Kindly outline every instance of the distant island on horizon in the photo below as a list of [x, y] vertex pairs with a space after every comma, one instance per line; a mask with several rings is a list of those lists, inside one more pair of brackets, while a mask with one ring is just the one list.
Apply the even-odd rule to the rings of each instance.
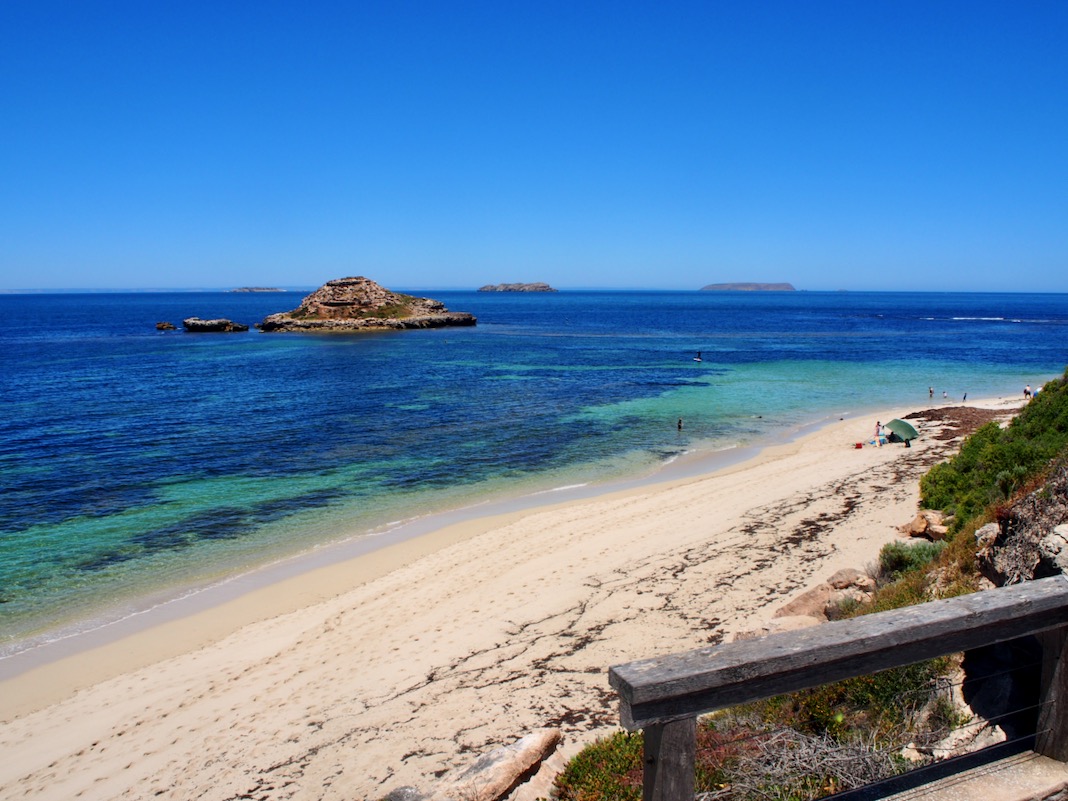
[[795, 287], [789, 283], [763, 283], [743, 282], [741, 283], [720, 283], [707, 285], [702, 287], [701, 291], [796, 291]]
[[289, 290], [279, 288], [257, 287], [240, 287], [229, 290], [230, 292], [237, 293], [274, 293], [285, 292]]
[[478, 291], [481, 292], [554, 292], [558, 291], [545, 282], [535, 282], [533, 283], [506, 283], [482, 286]]

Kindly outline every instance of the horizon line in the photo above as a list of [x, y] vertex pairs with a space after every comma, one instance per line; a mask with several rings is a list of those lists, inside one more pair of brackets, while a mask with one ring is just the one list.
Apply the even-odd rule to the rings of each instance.
[[[556, 294], [562, 292], [707, 292], [711, 294], [768, 294], [813, 293], [960, 294], [1068, 294], [1068, 290], [998, 289], [967, 290], [919, 289], [816, 289], [796, 288], [792, 290], [717, 290], [653, 287], [574, 286], [570, 287], [554, 287], [554, 292], [535, 292], [531, 293], [513, 292], [488, 292], [484, 294]], [[32, 288], [0, 288], [0, 295], [95, 294], [139, 294], [194, 293], [269, 294], [312, 292], [319, 288], [315, 285], [268, 287], [257, 287], [250, 291], [245, 287], [96, 287]], [[441, 286], [425, 285], [396, 287], [393, 291], [459, 291], [480, 292], [479, 288], [467, 286]]]

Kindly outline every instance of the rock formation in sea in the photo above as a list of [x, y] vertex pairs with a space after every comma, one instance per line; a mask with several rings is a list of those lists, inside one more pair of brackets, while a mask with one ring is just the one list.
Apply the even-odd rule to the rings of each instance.
[[331, 280], [314, 292], [303, 299], [299, 307], [291, 311], [270, 315], [255, 326], [265, 332], [282, 331], [354, 331], [361, 330], [427, 328], [476, 325], [477, 319], [469, 313], [448, 311], [440, 301], [391, 292], [370, 279], [361, 276]]
[[172, 323], [167, 321], [161, 321], [156, 323], [156, 330], [163, 331], [167, 331], [176, 330], [176, 326]]
[[555, 292], [558, 291], [546, 283], [540, 282], [532, 283], [506, 283], [482, 286], [478, 291], [481, 292]]
[[183, 327], [188, 332], [200, 333], [203, 332], [245, 332], [249, 330], [249, 326], [239, 323], [235, 323], [227, 319], [222, 318], [207, 320], [196, 317], [183, 319]]
[[720, 283], [707, 285], [702, 287], [702, 291], [796, 291], [794, 286], [789, 283], [744, 283]]

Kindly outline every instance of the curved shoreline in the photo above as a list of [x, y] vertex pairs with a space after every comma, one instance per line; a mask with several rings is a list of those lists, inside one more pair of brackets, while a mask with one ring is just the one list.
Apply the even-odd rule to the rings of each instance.
[[[0, 701], [0, 721], [45, 705], [76, 689], [69, 681], [55, 681], [69, 661], [80, 660], [78, 687], [123, 671], [215, 642], [238, 628], [322, 601], [377, 578], [437, 550], [525, 516], [564, 506], [709, 479], [726, 472], [746, 469], [774, 456], [775, 450], [798, 442], [838, 423], [874, 414], [869, 409], [838, 416], [828, 415], [750, 444], [683, 454], [641, 475], [540, 490], [522, 495], [512, 495], [416, 517], [380, 531], [367, 531], [202, 585], [188, 587], [177, 594], [151, 599], [120, 616], [87, 628], [71, 626], [44, 637], [25, 649], [0, 657], [0, 687], [32, 671], [45, 670], [54, 675], [45, 698], [38, 693], [17, 693], [21, 700], [16, 709]], [[122, 642], [133, 645], [126, 652], [138, 656], [119, 667], [103, 651]], [[143, 637], [159, 627], [167, 627], [168, 636], [150, 647], [139, 647], [131, 638]], [[1005, 405], [1005, 399], [979, 398], [972, 405]], [[96, 669], [87, 671], [86, 655], [101, 655], [87, 660]]]
[[[646, 481], [578, 498], [555, 498], [521, 509], [475, 507], [476, 517], [429, 523], [434, 530], [352, 558], [322, 565], [257, 586], [252, 576], [233, 580], [234, 598], [36, 666], [1, 683], [0, 745], [11, 757], [0, 771], [0, 788], [34, 789], [42, 797], [67, 798], [92, 786], [94, 798], [167, 788], [174, 797], [194, 797], [217, 785], [239, 792], [294, 781], [330, 788], [323, 798], [379, 797], [400, 784], [426, 784], [437, 771], [462, 764], [471, 754], [540, 726], [560, 725], [573, 745], [614, 724], [614, 704], [602, 672], [612, 663], [684, 649], [762, 625], [785, 600], [841, 567], [863, 567], [916, 508], [915, 480], [939, 445], [930, 437], [910, 448], [852, 448], [870, 433], [870, 412], [806, 431], [710, 473]], [[122, 737], [135, 728], [142, 757], [131, 762]]]
[[[698, 480], [755, 460], [776, 441], [769, 441], [702, 452], [690, 459], [685, 453], [638, 476], [577, 484], [500, 497], [456, 508], [431, 512], [382, 529], [362, 532], [212, 582], [190, 586], [174, 594], [149, 597], [120, 614], [87, 626], [72, 625], [31, 640], [31, 646], [0, 657], [0, 687], [28, 672], [42, 669], [54, 674], [64, 668], [50, 668], [55, 663], [66, 664], [164, 626], [178, 636], [166, 638], [158, 655], [134, 645], [131, 652], [140, 656], [120, 669], [124, 670], [214, 642], [237, 628], [321, 601], [376, 578], [457, 541], [467, 539], [510, 520], [562, 506], [675, 483]], [[70, 681], [49, 682], [49, 697], [36, 702], [21, 692], [17, 715], [61, 697]], [[104, 678], [119, 670], [100, 667], [89, 672], [84, 661], [79, 670], [79, 686]], [[834, 422], [825, 418], [784, 433], [786, 443]], [[9, 706], [0, 700], [0, 722], [11, 716]], [[211, 621], [212, 615], [221, 611], [226, 621]], [[345, 577], [331, 575], [343, 569]]]

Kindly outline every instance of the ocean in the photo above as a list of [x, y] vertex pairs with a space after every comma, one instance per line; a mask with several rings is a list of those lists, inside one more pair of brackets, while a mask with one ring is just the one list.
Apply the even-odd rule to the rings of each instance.
[[[477, 327], [359, 334], [185, 334], [183, 317], [225, 317], [248, 324], [298, 305], [303, 294], [205, 292], [0, 295], [0, 381], [4, 410], [0, 424], [0, 658], [117, 619], [185, 592], [333, 543], [377, 537], [411, 520], [503, 499], [556, 498], [565, 488], [595, 490], [625, 480], [651, 480], [683, 461], [701, 468], [728, 452], [783, 439], [806, 427], [876, 409], [934, 406], [969, 398], [1013, 396], [1063, 373], [1068, 357], [1068, 295], [1021, 294], [808, 292], [630, 292], [488, 293], [407, 289], [478, 317]], [[178, 331], [156, 331], [156, 322], [175, 322]]]

